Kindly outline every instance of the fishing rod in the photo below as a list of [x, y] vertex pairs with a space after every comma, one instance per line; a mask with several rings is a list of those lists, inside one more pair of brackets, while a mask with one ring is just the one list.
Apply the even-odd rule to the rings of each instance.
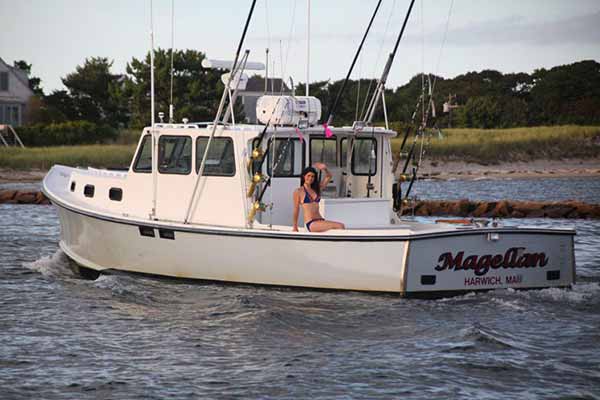
[[[228, 90], [227, 90], [231, 83], [232, 75], [230, 75], [228, 79], [221, 98], [217, 113], [214, 120], [212, 131], [207, 143], [199, 169], [190, 201], [187, 209], [186, 216], [184, 220], [184, 224], [189, 223], [189, 219], [196, 195], [199, 183], [203, 174], [209, 149], [217, 128], [217, 126], [222, 114], [225, 101], [227, 96]], [[256, 0], [253, 0], [246, 21], [238, 46], [232, 67], [232, 70], [235, 70], [237, 65], [240, 54], [254, 10], [256, 2]]]
[[[422, 111], [423, 113], [421, 124], [415, 135], [403, 167], [402, 174], [405, 174], [409, 163], [414, 154], [414, 149], [418, 140], [419, 136], [423, 136], [429, 120], [430, 110], [434, 119], [436, 116], [433, 100], [433, 91], [431, 83], [429, 78], [428, 89], [427, 108]], [[411, 125], [413, 125], [420, 105], [424, 106], [425, 103], [421, 101], [425, 97], [423, 92], [417, 101], [417, 105], [411, 119]], [[408, 135], [405, 135], [400, 149], [400, 153], [402, 151]], [[393, 172], [395, 173], [396, 169], [394, 168]]]
[[418, 109], [421, 103], [421, 96], [417, 100], [414, 111], [411, 117], [411, 120], [408, 126], [405, 128], [403, 138], [398, 153], [398, 155], [395, 160], [392, 170], [392, 174], [396, 173], [398, 166], [400, 162], [400, 158], [406, 144], [408, 138], [413, 130]]
[[381, 77], [372, 96], [369, 107], [367, 109], [365, 117], [368, 116], [368, 118], [364, 118], [363, 117], [363, 121], [367, 119], [367, 124], [371, 124], [374, 114], [375, 110], [378, 104], [379, 98], [384, 90], [386, 81], [398, 48], [400, 42], [403, 35], [414, 4], [415, 0], [411, 0], [409, 7], [407, 12], [400, 32], [398, 36], [393, 50], [390, 54], [387, 61], [385, 66]]
[[356, 52], [353, 60], [346, 76], [345, 80], [344, 80], [340, 89], [337, 94], [334, 102], [329, 110], [327, 121], [324, 125], [326, 129], [333, 121], [334, 115], [338, 105], [341, 97], [344, 91], [353, 69], [357, 60], [359, 56], [363, 45], [377, 13], [380, 7], [382, 0], [379, 0], [373, 13], [367, 28], [364, 34], [360, 44]]
[[[421, 136], [421, 146], [419, 160], [412, 169], [411, 179], [407, 190], [402, 200], [401, 190], [397, 191], [400, 198], [394, 202], [400, 202], [399, 206], [401, 212], [401, 207], [407, 202], [413, 185], [417, 178], [417, 174], [420, 167], [422, 158], [425, 153], [425, 150], [423, 144], [425, 139], [426, 129], [429, 119], [430, 111], [434, 121], [437, 117], [433, 100], [433, 88], [431, 84], [431, 80], [428, 77], [428, 98], [427, 107], [423, 112], [422, 123], [416, 134], [406, 159], [400, 179], [402, 181], [406, 181], [407, 178], [406, 173], [409, 163], [415, 154], [416, 143]], [[420, 101], [424, 96], [423, 92], [419, 99]], [[417, 108], [413, 116], [413, 120], [418, 110]], [[437, 126], [437, 122], [434, 122], [434, 126]], [[424, 102], [420, 103], [424, 106]]]

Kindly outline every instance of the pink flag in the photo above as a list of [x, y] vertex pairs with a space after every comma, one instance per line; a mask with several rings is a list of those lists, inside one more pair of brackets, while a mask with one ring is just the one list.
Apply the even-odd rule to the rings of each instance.
[[324, 123], [323, 125], [325, 132], [325, 137], [328, 138], [332, 137], [333, 135], [332, 131], [331, 130], [328, 126], [327, 123]]
[[295, 130], [297, 134], [298, 135], [301, 142], [304, 142], [304, 138], [302, 133], [296, 126]]

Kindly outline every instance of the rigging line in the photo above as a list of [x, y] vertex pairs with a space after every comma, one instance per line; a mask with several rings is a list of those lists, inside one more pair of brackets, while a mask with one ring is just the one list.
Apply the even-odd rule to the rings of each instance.
[[441, 44], [435, 71], [434, 74], [434, 78], [432, 86], [432, 94], [433, 94], [435, 87], [437, 79], [437, 76], [439, 72], [439, 68], [441, 61], [442, 53], [445, 46], [446, 41], [449, 28], [449, 25], [452, 11], [454, 2], [454, 0], [451, 0], [446, 23], [442, 44]]
[[354, 120], [357, 121], [358, 119], [358, 112], [360, 101], [360, 88], [361, 84], [362, 68], [362, 57], [360, 57], [359, 62], [359, 66], [357, 88], [357, 94], [355, 112], [355, 116]]
[[[389, 14], [384, 32], [383, 39], [380, 44], [377, 56], [374, 64], [373, 71], [372, 75], [375, 76], [377, 69], [379, 69], [379, 63], [383, 50], [383, 49], [389, 29], [392, 18], [396, 9], [396, 0], [394, 0]], [[374, 78], [370, 80], [366, 95], [363, 104], [360, 115], [363, 116], [365, 112], [365, 109], [367, 105], [371, 88], [374, 83], [378, 79]], [[365, 118], [361, 118], [362, 121]]]
[[360, 54], [363, 45], [374, 20], [380, 7], [382, 0], [379, 0], [363, 37], [355, 55], [346, 77], [340, 89], [337, 94], [336, 98], [331, 108], [330, 108], [326, 124], [327, 127], [332, 123], [335, 111], [351, 74], [357, 59]]
[[415, 0], [411, 0], [409, 7], [406, 14], [400, 31], [397, 38], [393, 51], [389, 55], [385, 66], [376, 88], [372, 96], [367, 112], [368, 116], [367, 123], [370, 124], [374, 115], [382, 90], [384, 90], [387, 79], [397, 52], [398, 47], [403, 36], [406, 26], [414, 5]]

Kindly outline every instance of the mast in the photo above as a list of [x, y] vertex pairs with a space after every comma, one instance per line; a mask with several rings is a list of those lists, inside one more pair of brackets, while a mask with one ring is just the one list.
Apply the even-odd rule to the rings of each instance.
[[369, 23], [359, 46], [349, 69], [345, 79], [340, 89], [337, 94], [334, 102], [329, 111], [327, 121], [325, 125], [326, 130], [329, 125], [333, 122], [334, 115], [338, 104], [341, 97], [344, 91], [353, 69], [360, 53], [363, 45], [377, 13], [380, 7], [382, 0], [379, 0], [373, 13]]

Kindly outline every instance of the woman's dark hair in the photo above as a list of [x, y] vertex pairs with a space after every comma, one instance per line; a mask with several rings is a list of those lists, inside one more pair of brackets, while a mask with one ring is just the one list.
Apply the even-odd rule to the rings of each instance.
[[311, 185], [311, 190], [312, 188], [319, 197], [320, 193], [320, 183], [318, 178], [318, 174], [315, 168], [311, 167], [306, 167], [302, 172], [301, 177], [300, 175], [301, 185], [299, 186], [303, 187], [305, 182], [305, 175], [309, 173], [313, 173], [315, 175], [315, 179]]

